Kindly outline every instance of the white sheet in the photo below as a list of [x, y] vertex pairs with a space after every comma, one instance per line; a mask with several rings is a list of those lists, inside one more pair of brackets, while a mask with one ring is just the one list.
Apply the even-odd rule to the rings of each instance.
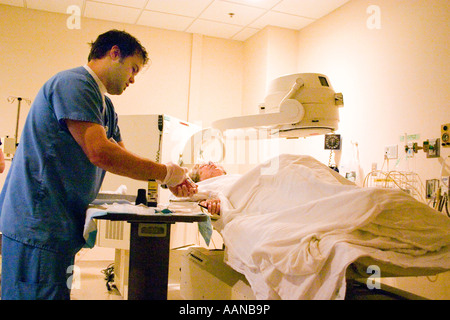
[[283, 155], [255, 168], [243, 176], [227, 177], [227, 184], [221, 184], [219, 177], [199, 183], [199, 191], [214, 193], [221, 199], [222, 217], [215, 225], [222, 233], [227, 250], [227, 263], [247, 277], [258, 299], [339, 299], [345, 297], [345, 273], [347, 266], [361, 256], [367, 256], [405, 267], [417, 267], [450, 268], [450, 219], [404, 193], [388, 189], [360, 188], [316, 160], [308, 156]]

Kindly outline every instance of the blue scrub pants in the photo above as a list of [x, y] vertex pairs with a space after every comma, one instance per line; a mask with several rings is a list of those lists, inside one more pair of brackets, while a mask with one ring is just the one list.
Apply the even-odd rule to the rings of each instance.
[[9, 238], [3, 235], [2, 242], [1, 300], [70, 300], [70, 288], [67, 282], [68, 278], [72, 275], [67, 273], [68, 267], [74, 265], [74, 254], [63, 254], [24, 244]]

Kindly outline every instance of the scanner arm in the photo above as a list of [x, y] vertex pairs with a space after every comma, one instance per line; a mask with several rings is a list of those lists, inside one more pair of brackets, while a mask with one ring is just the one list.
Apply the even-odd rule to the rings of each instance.
[[298, 123], [303, 119], [305, 112], [303, 105], [298, 101], [292, 98], [295, 94], [304, 84], [303, 79], [298, 78], [295, 82], [286, 96], [282, 100], [280, 104], [279, 112], [235, 117], [217, 120], [212, 123], [212, 127], [222, 131], [229, 129], [270, 126], [287, 124]]

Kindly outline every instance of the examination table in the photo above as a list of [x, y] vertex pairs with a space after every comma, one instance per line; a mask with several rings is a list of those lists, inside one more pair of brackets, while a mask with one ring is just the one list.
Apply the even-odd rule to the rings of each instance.
[[450, 270], [450, 219], [400, 190], [358, 187], [312, 157], [296, 155], [281, 155], [256, 167], [240, 177], [224, 177], [226, 184], [218, 177], [199, 182], [199, 193], [213, 194], [221, 200], [221, 218], [212, 224], [221, 233], [225, 246], [225, 260], [227, 265], [237, 272], [244, 275], [257, 299], [342, 299], [350, 297], [347, 293], [348, 281], [361, 278], [372, 281], [375, 276], [386, 277], [416, 276], [431, 275]]
[[[182, 298], [189, 300], [252, 300], [256, 298], [249, 283], [243, 274], [236, 271], [225, 263], [225, 250], [210, 250], [200, 247], [192, 247], [182, 256], [180, 291]], [[438, 269], [404, 268], [374, 260], [366, 257], [362, 257], [348, 266], [346, 273], [346, 285], [345, 300], [424, 300], [425, 298], [415, 294], [381, 283], [379, 278], [372, 275], [370, 266], [377, 265], [380, 269], [380, 277], [401, 277], [434, 275], [443, 271]]]

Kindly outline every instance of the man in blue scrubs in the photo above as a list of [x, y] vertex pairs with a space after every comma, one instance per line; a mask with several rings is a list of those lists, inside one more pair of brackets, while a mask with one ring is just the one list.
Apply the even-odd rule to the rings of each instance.
[[120, 95], [133, 82], [136, 75], [148, 61], [147, 52], [137, 39], [124, 31], [112, 30], [101, 35], [92, 43], [87, 65], [58, 73], [45, 83], [35, 98], [24, 127], [20, 142], [0, 196], [0, 230], [3, 234], [2, 249], [2, 278], [1, 283], [2, 299], [70, 299], [70, 273], [76, 252], [84, 245], [83, 230], [87, 206], [96, 198], [106, 171], [141, 180], [156, 180], [160, 183], [167, 184], [175, 195], [188, 196], [196, 192], [196, 186], [189, 183], [186, 179], [185, 169], [171, 163], [159, 164], [126, 151], [122, 141], [113, 104], [105, 94]]

